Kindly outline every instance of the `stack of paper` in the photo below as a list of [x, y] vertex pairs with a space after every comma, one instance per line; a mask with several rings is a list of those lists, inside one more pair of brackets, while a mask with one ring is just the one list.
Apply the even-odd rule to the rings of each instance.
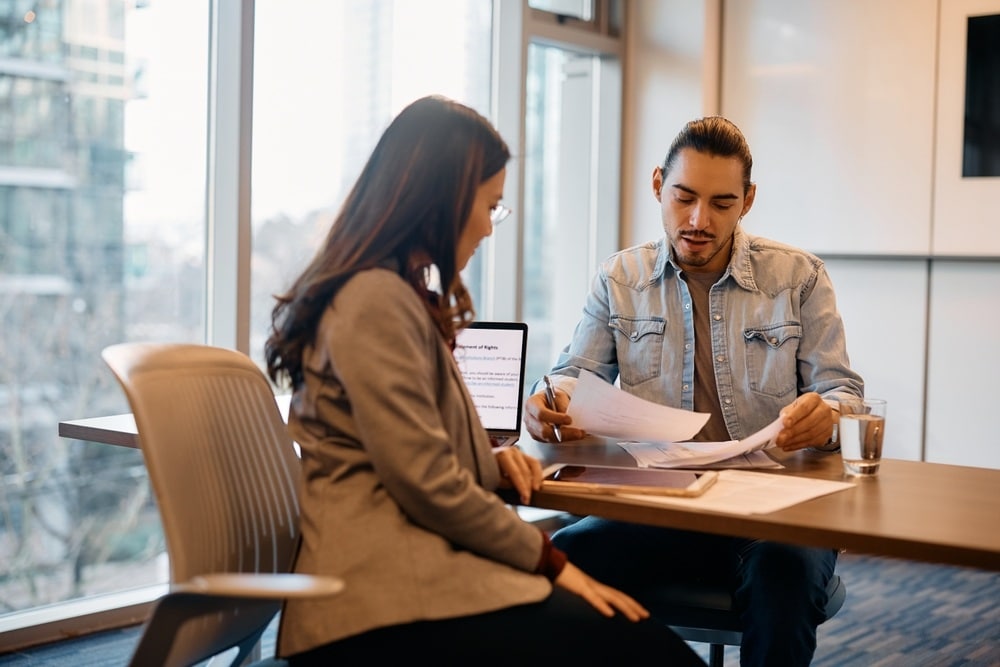
[[575, 426], [596, 435], [624, 439], [619, 444], [634, 457], [640, 467], [685, 468], [783, 467], [761, 451], [774, 445], [774, 439], [782, 428], [780, 417], [753, 435], [738, 441], [716, 442], [688, 442], [707, 422], [709, 415], [659, 405], [627, 393], [587, 371], [581, 371], [568, 411]]
[[808, 478], [784, 474], [774, 474], [735, 470], [724, 470], [719, 473], [718, 481], [701, 496], [690, 498], [629, 494], [621, 496], [659, 504], [677, 505], [719, 512], [744, 515], [769, 513], [818, 497], [851, 488], [855, 485], [849, 482]]

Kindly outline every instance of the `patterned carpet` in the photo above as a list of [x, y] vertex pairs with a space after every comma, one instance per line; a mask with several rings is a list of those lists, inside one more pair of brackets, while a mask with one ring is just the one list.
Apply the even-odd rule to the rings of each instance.
[[[820, 627], [818, 648], [813, 663], [816, 667], [855, 667], [898, 666], [915, 667], [1000, 666], [1000, 574], [965, 568], [937, 566], [906, 561], [842, 554], [837, 569], [847, 586], [847, 599], [839, 613]], [[732, 665], [739, 664], [735, 649]]]
[[[965, 568], [938, 566], [899, 560], [842, 553], [836, 569], [848, 587], [846, 601], [838, 614], [820, 626], [813, 667], [1000, 667], [1000, 574]], [[724, 667], [739, 667], [739, 651], [737, 647], [726, 647]], [[708, 659], [707, 647], [693, 645], [703, 658]]]
[[[842, 554], [837, 569], [848, 587], [846, 602], [838, 614], [819, 628], [819, 646], [813, 663], [814, 667], [1000, 667], [1000, 574], [978, 570], [937, 566], [890, 559]], [[138, 628], [131, 628], [103, 633], [0, 657], [0, 666], [91, 667], [125, 664], [138, 637]], [[263, 640], [263, 655], [273, 652], [274, 630], [273, 623]], [[738, 648], [727, 647], [724, 666], [738, 666]], [[695, 649], [707, 660], [707, 645], [694, 644]]]

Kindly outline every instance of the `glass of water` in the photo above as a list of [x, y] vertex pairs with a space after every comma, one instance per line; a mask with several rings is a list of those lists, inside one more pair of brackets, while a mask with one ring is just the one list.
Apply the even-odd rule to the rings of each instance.
[[844, 471], [849, 476], [870, 477], [878, 475], [882, 453], [886, 412], [886, 400], [871, 398], [840, 399], [839, 437]]

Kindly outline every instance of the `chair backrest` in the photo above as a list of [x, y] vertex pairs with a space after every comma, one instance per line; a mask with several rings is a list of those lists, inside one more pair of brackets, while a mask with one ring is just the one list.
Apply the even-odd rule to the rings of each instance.
[[[298, 540], [298, 503], [299, 461], [270, 385], [261, 370], [244, 354], [227, 349], [191, 344], [127, 343], [108, 347], [101, 354], [120, 382], [134, 414], [139, 440], [162, 521], [170, 564], [171, 583], [181, 583], [203, 574], [238, 572], [284, 573], [291, 570]], [[244, 628], [264, 627], [281, 605], [273, 603], [235, 611], [235, 619], [216, 618], [213, 622], [234, 623]]]
[[162, 519], [173, 581], [186, 581], [199, 574], [223, 572], [288, 572], [297, 542], [299, 510], [297, 492], [299, 462], [271, 388], [262, 372], [247, 356], [237, 351], [200, 345], [135, 343], [110, 346], [102, 355], [123, 386], [135, 418], [139, 441]]

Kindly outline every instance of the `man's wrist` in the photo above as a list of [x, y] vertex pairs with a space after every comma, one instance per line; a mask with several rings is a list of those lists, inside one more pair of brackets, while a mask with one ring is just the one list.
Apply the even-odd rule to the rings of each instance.
[[819, 451], [832, 453], [839, 452], [841, 448], [839, 440], [839, 410], [832, 408], [833, 416], [833, 422], [831, 431], [831, 435], [828, 441], [822, 445], [813, 446], [813, 448]]

